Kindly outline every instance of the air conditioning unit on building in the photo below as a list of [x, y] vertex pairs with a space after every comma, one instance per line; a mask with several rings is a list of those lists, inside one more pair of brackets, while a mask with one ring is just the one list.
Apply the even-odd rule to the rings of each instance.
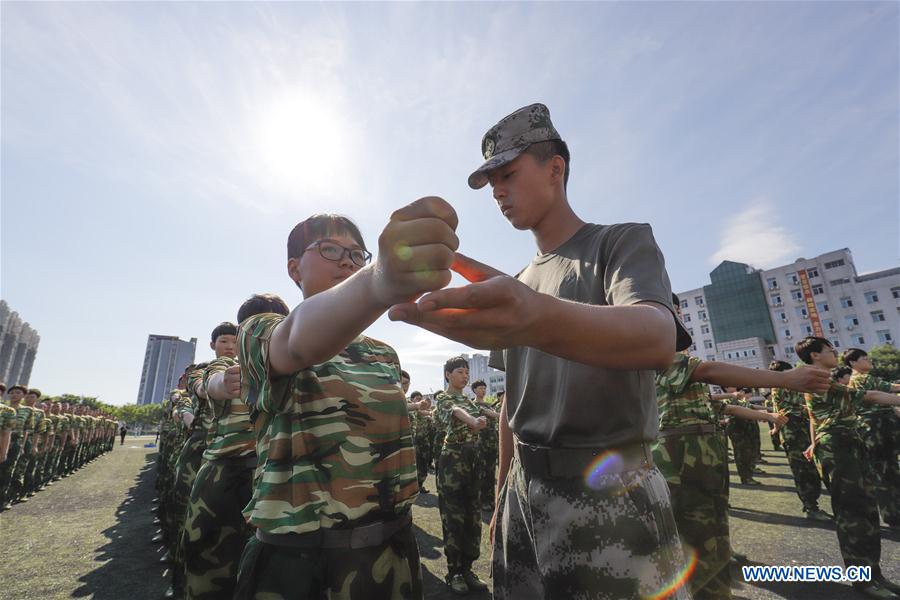
[[782, 322], [787, 323], [788, 321], [788, 319], [786, 317], [781, 319]]
[[849, 331], [853, 331], [855, 328], [855, 326], [853, 325], [849, 325], [845, 328]]
[[788, 334], [784, 336], [786, 337], [784, 338], [788, 339], [792, 339], [793, 336], [790, 334]]
[[776, 307], [782, 307], [784, 305], [782, 301], [780, 301], [775, 304]]

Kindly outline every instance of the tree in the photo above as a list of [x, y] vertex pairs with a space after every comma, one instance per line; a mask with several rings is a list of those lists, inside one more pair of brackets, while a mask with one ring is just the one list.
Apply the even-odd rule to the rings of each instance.
[[873, 367], [872, 374], [882, 379], [893, 382], [900, 382], [900, 350], [891, 345], [885, 344], [885, 345], [874, 347], [868, 354], [873, 363]]

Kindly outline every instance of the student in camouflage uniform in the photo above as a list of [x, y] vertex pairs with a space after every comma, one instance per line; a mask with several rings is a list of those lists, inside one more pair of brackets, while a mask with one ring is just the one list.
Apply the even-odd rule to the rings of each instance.
[[472, 591], [484, 591], [488, 587], [471, 570], [473, 562], [480, 556], [481, 528], [480, 479], [482, 475], [478, 444], [480, 432], [487, 426], [487, 418], [478, 404], [464, 395], [462, 390], [468, 384], [468, 361], [461, 356], [449, 359], [444, 365], [444, 376], [447, 389], [435, 395], [436, 408], [435, 419], [437, 427], [445, 432], [445, 439], [438, 465], [437, 482], [444, 548], [448, 571], [445, 581], [455, 594], [464, 595]]
[[415, 407], [410, 412], [411, 428], [413, 436], [416, 455], [417, 478], [421, 494], [429, 491], [424, 487], [430, 467], [434, 461], [432, 453], [435, 431], [431, 405], [431, 401], [423, 396], [421, 392], [415, 391], [411, 394], [409, 406]]
[[37, 481], [40, 475], [36, 470], [38, 465], [43, 459], [47, 424], [44, 411], [37, 407], [37, 401], [41, 395], [40, 389], [29, 389], [24, 400], [26, 406], [31, 409], [32, 413], [33, 436], [30, 451], [26, 453], [28, 459], [23, 476], [23, 492], [26, 497], [33, 497], [37, 491]]
[[19, 409], [27, 389], [22, 386], [14, 385], [7, 390], [7, 397], [9, 404], [6, 408], [4, 419], [5, 426], [10, 428], [9, 446], [5, 461], [0, 466], [0, 506], [4, 510], [9, 509], [12, 502], [16, 501], [19, 489], [14, 478], [21, 458], [23, 448], [27, 435], [26, 425], [27, 415]]
[[[772, 388], [770, 400], [773, 411], [787, 415], [789, 421], [779, 429], [783, 440], [783, 447], [794, 479], [796, 490], [807, 518], [819, 521], [831, 521], [830, 517], [820, 509], [818, 505], [822, 484], [820, 476], [814, 465], [804, 458], [804, 453], [811, 443], [809, 435], [809, 418], [803, 394], [780, 388]], [[792, 368], [788, 362], [776, 360], [769, 364], [770, 371], [787, 372]]]
[[494, 494], [496, 487], [496, 471], [499, 454], [499, 414], [494, 405], [484, 400], [487, 387], [485, 381], [476, 381], [470, 386], [475, 396], [475, 401], [482, 409], [482, 415], [487, 418], [487, 424], [480, 432], [478, 442], [478, 452], [480, 464], [481, 482], [481, 510], [487, 512], [494, 512]]
[[[806, 394], [805, 398], [811, 418], [811, 437], [813, 441], [807, 452], [807, 459], [815, 454], [830, 477], [831, 502], [837, 528], [838, 541], [845, 566], [870, 566], [872, 570], [872, 582], [853, 584], [857, 591], [871, 598], [890, 598], [900, 593], [900, 586], [885, 579], [880, 568], [881, 544], [877, 502], [873, 493], [871, 464], [866, 455], [865, 444], [860, 435], [857, 423], [857, 411], [863, 402], [900, 407], [900, 397], [876, 390], [853, 389], [833, 382], [825, 394]], [[837, 353], [826, 338], [807, 337], [795, 344], [796, 353], [804, 363], [826, 369], [837, 367]]]
[[44, 489], [48, 484], [49, 463], [53, 461], [53, 456], [56, 450], [56, 434], [57, 418], [51, 413], [52, 403], [48, 401], [37, 405], [44, 413], [45, 430], [42, 442], [42, 452], [38, 459], [35, 469], [35, 480], [34, 487], [36, 491]]
[[458, 220], [451, 206], [439, 198], [424, 198], [394, 212], [380, 236], [378, 257], [374, 265], [358, 229], [347, 217], [318, 214], [295, 226], [288, 238], [288, 272], [305, 298], [287, 317], [273, 314], [252, 316], [240, 325], [239, 340], [242, 397], [259, 413], [257, 424], [258, 467], [253, 498], [244, 513], [258, 530], [247, 545], [241, 560], [236, 598], [332, 598], [378, 600], [423, 598], [418, 549], [412, 528], [410, 509], [418, 494], [416, 466], [398, 355], [389, 345], [360, 334], [394, 303], [408, 301], [447, 284], [458, 241], [454, 232]]
[[[759, 428], [756, 422], [742, 419], [729, 418], [726, 430], [729, 439], [731, 440], [735, 465], [742, 484], [746, 485], [757, 486], [762, 484], [752, 477], [756, 464], [757, 456], [753, 438], [755, 434], [754, 429], [758, 430]], [[748, 392], [732, 386], [723, 388], [724, 392], [733, 397], [728, 401], [730, 405], [752, 410], [748, 401]]]
[[66, 413], [65, 409], [67, 404], [63, 402], [54, 402], [52, 410], [57, 419], [57, 428], [56, 453], [52, 464], [50, 468], [50, 473], [51, 481], [58, 481], [62, 475], [61, 471], [63, 468], [70, 435], [71, 425], [71, 419]]
[[[858, 412], [860, 434], [866, 445], [867, 453], [873, 472], [873, 484], [882, 519], [885, 524], [893, 528], [900, 528], [900, 464], [897, 459], [900, 452], [900, 420], [890, 407], [874, 404], [866, 404], [859, 407]], [[886, 381], [871, 374], [873, 366], [868, 354], [860, 349], [854, 348], [843, 352], [842, 363], [853, 370], [847, 385], [853, 389], [876, 390], [895, 394], [900, 392], [900, 384]]]
[[[23, 436], [21, 444], [21, 451], [12, 478], [12, 483], [9, 500], [13, 502], [21, 502], [27, 499], [26, 475], [33, 457], [35, 438], [35, 419], [34, 410], [25, 403], [17, 404], [12, 404], [12, 391], [16, 386], [10, 389], [11, 405], [17, 410], [23, 429]], [[27, 396], [27, 391], [22, 396], [18, 396], [20, 400]]]
[[[203, 375], [202, 386], [211, 406], [215, 419], [212, 437], [203, 454], [203, 462], [193, 483], [184, 530], [183, 547], [185, 562], [186, 598], [193, 600], [234, 597], [238, 565], [243, 549], [253, 532], [241, 513], [252, 497], [253, 474], [257, 463], [254, 427], [250, 417], [250, 408], [241, 398], [239, 385], [229, 390], [224, 384], [224, 374], [230, 368], [235, 372], [241, 372], [236, 360], [236, 337], [219, 334], [215, 349], [219, 357], [210, 363]], [[269, 294], [256, 294], [242, 305], [238, 312], [238, 323], [258, 314], [273, 313], [286, 316], [289, 312], [287, 305], [277, 296]]]
[[[571, 209], [566, 190], [570, 164], [568, 148], [553, 126], [546, 106], [534, 103], [505, 117], [483, 137], [481, 148], [485, 161], [469, 178], [469, 186], [478, 189], [490, 183], [497, 206], [516, 229], [532, 231], [539, 253], [514, 279], [458, 253], [454, 269], [472, 282], [469, 286], [429, 293], [418, 301], [391, 308], [390, 318], [415, 324], [471, 347], [495, 349], [490, 366], [506, 369], [506, 420], [501, 415], [498, 483], [503, 489], [495, 516], [500, 528], [494, 537], [494, 594], [497, 599], [631, 597], [657, 594], [680, 580], [684, 562], [664, 477], [653, 467], [650, 448], [658, 429], [653, 369], [668, 367], [674, 350], [690, 344], [690, 337], [674, 316], [663, 257], [647, 224], [596, 225], [583, 222]], [[594, 462], [606, 452], [625, 457], [619, 464]], [[683, 586], [672, 593], [676, 599], [690, 596]], [[588, 486], [585, 472], [596, 470]], [[632, 502], [621, 502], [626, 489]]]
[[[653, 449], [654, 461], [666, 479], [672, 495], [672, 505], [678, 531], [686, 550], [696, 552], [697, 564], [689, 582], [695, 599], [718, 599], [731, 597], [731, 581], [729, 568], [732, 554], [729, 535], [728, 510], [729, 481], [726, 438], [718, 425], [723, 415], [756, 423], [762, 420], [779, 426], [787, 422], [786, 416], [723, 403], [724, 398], [714, 399], [710, 394], [708, 385], [779, 385], [805, 391], [820, 391], [828, 388], [828, 373], [819, 369], [789, 374], [760, 371], [714, 361], [704, 362], [685, 353], [677, 353], [669, 368], [656, 375], [656, 390], [660, 419], [659, 439]], [[675, 296], [673, 306], [680, 306]]]

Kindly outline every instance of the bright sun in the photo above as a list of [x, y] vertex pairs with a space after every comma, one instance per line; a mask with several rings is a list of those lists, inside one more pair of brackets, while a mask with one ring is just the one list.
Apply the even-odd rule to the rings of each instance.
[[307, 93], [295, 92], [278, 98], [262, 110], [256, 132], [259, 159], [264, 172], [259, 174], [269, 185], [295, 192], [305, 189], [326, 189], [337, 174], [339, 165], [347, 158], [343, 155], [348, 149], [346, 129], [331, 103]]

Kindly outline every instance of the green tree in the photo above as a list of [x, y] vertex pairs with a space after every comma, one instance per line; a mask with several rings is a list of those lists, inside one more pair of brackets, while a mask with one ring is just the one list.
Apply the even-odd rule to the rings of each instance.
[[891, 345], [887, 344], [875, 347], [868, 353], [873, 363], [873, 368], [872, 373], [876, 376], [885, 380], [893, 382], [900, 382], [900, 350]]

